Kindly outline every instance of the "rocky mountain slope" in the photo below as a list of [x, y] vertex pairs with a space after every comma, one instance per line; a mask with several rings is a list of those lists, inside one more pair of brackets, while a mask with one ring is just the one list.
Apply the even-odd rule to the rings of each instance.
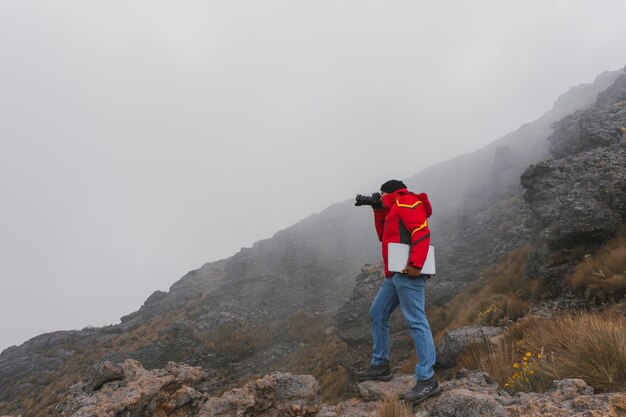
[[626, 220], [626, 76], [621, 75], [611, 87], [600, 94], [594, 106], [586, 110], [577, 111], [555, 123], [555, 132], [548, 138], [552, 158], [530, 166], [522, 173], [521, 182], [525, 189], [524, 198], [531, 210], [534, 220], [534, 234], [537, 245], [528, 273], [548, 279], [558, 287], [563, 274], [571, 270], [574, 264], [580, 261], [580, 253], [593, 253], [596, 248], [615, 235]]
[[[102, 328], [57, 332], [38, 336], [18, 347], [12, 347], [0, 353], [0, 413], [37, 410], [38, 415], [53, 415], [54, 406], [73, 382], [91, 365], [105, 359], [120, 362], [128, 358], [139, 360], [149, 369], [165, 367], [169, 361], [186, 362], [208, 370], [202, 386], [207, 393], [215, 393], [254, 374], [286, 366], [293, 358], [325, 337], [332, 338], [331, 316], [348, 300], [355, 284], [354, 277], [365, 263], [379, 260], [379, 246], [371, 222], [371, 212], [366, 208], [357, 209], [348, 201], [330, 207], [225, 260], [204, 265], [181, 278], [166, 292], [155, 291], [138, 311], [122, 317], [121, 324]], [[589, 151], [600, 161], [605, 157], [616, 157], [605, 178], [619, 177], [621, 171], [613, 166], [623, 161], [612, 150], [619, 145], [612, 129], [621, 123], [620, 102], [624, 76], [619, 71], [600, 75], [593, 83], [576, 87], [557, 100], [553, 109], [540, 118], [478, 151], [423, 170], [406, 181], [411, 189], [429, 192], [435, 211], [431, 223], [434, 244], [438, 247], [438, 275], [429, 286], [429, 301], [436, 304], [444, 302], [479, 275], [480, 270], [508, 251], [530, 241], [539, 230], [532, 220], [550, 212], [539, 203], [553, 206], [557, 195], [543, 197], [541, 189], [533, 192], [533, 174], [539, 183], [559, 181], [552, 161], [537, 164], [524, 174], [527, 191], [523, 200], [519, 176], [530, 165], [546, 157], [549, 135], [558, 158], [586, 158]], [[578, 123], [582, 138], [587, 120], [597, 120], [599, 138], [612, 131], [613, 142], [594, 141], [600, 146], [582, 145], [563, 132]], [[598, 191], [597, 203], [608, 204], [618, 215], [624, 188], [620, 184], [612, 191]], [[549, 266], [539, 247], [533, 260], [539, 269]], [[552, 128], [552, 123], [566, 115], [581, 109], [576, 113]], [[325, 366], [323, 357], [315, 357], [311, 366]], [[602, 120], [610, 116], [613, 127], [605, 129]], [[549, 235], [544, 242], [549, 251], [554, 245]], [[575, 184], [581, 183], [573, 173], [566, 175]], [[615, 214], [608, 213], [607, 218], [616, 222]], [[565, 233], [565, 243], [574, 235]], [[568, 153], [570, 148], [579, 153], [575, 156]]]

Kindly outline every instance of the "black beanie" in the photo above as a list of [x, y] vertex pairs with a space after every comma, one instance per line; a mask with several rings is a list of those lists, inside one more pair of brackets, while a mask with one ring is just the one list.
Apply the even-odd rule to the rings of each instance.
[[398, 180], [393, 179], [388, 181], [381, 185], [380, 190], [383, 192], [388, 193], [392, 193], [400, 189], [406, 188], [406, 186], [403, 182]]

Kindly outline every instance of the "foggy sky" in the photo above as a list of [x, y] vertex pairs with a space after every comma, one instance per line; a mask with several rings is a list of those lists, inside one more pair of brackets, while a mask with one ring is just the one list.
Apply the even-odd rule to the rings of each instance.
[[407, 177], [428, 166], [481, 147], [549, 110], [558, 96], [579, 83], [592, 81], [598, 73], [626, 65], [626, 3], [619, 1], [445, 1], [175, 1], [1, 1], [0, 12], [0, 350], [44, 332], [119, 322], [119, 317], [137, 309], [154, 290], [164, 290], [188, 271], [229, 255], [333, 203], [376, 190], [386, 179]]

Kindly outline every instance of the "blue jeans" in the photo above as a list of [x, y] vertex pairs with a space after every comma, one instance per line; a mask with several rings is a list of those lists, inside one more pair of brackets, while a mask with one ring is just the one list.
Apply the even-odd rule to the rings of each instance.
[[417, 380], [422, 381], [431, 378], [434, 374], [434, 366], [436, 359], [435, 347], [431, 330], [425, 312], [425, 297], [424, 290], [426, 278], [423, 274], [417, 278], [410, 278], [406, 275], [395, 273], [391, 279], [384, 279], [379, 291], [371, 306], [370, 313], [372, 328], [373, 343], [372, 364], [377, 365], [389, 362], [389, 318], [391, 314], [399, 305], [406, 321], [415, 344], [418, 360], [415, 371]]

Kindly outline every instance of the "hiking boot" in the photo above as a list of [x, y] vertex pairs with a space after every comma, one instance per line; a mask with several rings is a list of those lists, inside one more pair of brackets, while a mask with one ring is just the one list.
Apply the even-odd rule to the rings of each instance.
[[401, 399], [408, 403], [414, 405], [432, 396], [438, 395], [441, 391], [441, 387], [438, 382], [434, 375], [430, 379], [423, 381], [417, 381], [414, 387], [408, 392], [402, 395], [401, 394]]
[[360, 381], [371, 380], [377, 380], [388, 381], [392, 379], [392, 374], [388, 362], [380, 365], [371, 365], [367, 370], [355, 372], [356, 379]]

